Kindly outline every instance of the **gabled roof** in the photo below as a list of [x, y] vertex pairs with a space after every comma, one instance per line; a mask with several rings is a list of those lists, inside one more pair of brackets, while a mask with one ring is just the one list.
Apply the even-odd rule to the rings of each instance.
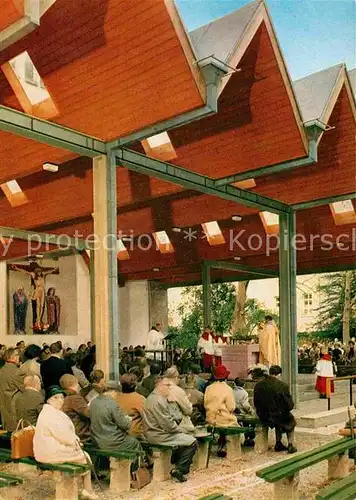
[[354, 68], [354, 69], [348, 72], [348, 74], [352, 89], [353, 93], [355, 96], [356, 98], [356, 68]]
[[214, 55], [218, 59], [225, 62], [229, 60], [239, 42], [242, 38], [263, 0], [256, 0], [241, 8], [216, 20], [194, 30], [189, 33], [193, 47], [194, 47], [198, 60]]
[[294, 88], [304, 122], [307, 122], [313, 120], [319, 120], [324, 123], [325, 115], [329, 102], [332, 97], [337, 84], [338, 78], [344, 67], [343, 63], [307, 76], [294, 82], [293, 83]]

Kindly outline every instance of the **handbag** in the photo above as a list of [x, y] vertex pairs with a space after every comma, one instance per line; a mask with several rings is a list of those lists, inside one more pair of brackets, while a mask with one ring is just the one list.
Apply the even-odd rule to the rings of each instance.
[[135, 472], [131, 473], [131, 488], [134, 489], [141, 489], [145, 486], [151, 482], [151, 475], [148, 469], [144, 467], [139, 467]]
[[31, 425], [24, 427], [24, 421], [22, 418], [18, 423], [16, 429], [11, 436], [11, 455], [12, 459], [19, 459], [27, 457], [34, 457], [33, 440], [35, 432], [35, 427]]

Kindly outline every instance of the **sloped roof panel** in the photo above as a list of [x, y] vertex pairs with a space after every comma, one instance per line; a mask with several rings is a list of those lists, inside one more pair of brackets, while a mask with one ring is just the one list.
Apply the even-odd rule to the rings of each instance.
[[263, 0], [255, 0], [255, 1], [225, 16], [190, 32], [190, 37], [198, 59], [202, 59], [213, 55], [222, 61], [227, 62], [234, 51], [236, 46], [242, 38], [247, 28], [258, 8]]
[[293, 84], [296, 95], [302, 114], [303, 119], [305, 122], [313, 120], [322, 119], [323, 113], [332, 94], [339, 74], [344, 65], [340, 64], [307, 76], [292, 83]]
[[355, 96], [356, 96], [356, 68], [354, 68], [354, 69], [348, 72], [349, 77], [352, 89]]

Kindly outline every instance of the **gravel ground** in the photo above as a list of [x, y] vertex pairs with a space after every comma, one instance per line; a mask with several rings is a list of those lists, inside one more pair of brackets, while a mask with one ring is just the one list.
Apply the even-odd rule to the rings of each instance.
[[[99, 496], [100, 500], [177, 500], [193, 500], [212, 493], [219, 492], [230, 495], [233, 499], [242, 500], [273, 500], [273, 486], [268, 484], [256, 477], [255, 471], [289, 456], [284, 453], [276, 453], [271, 450], [264, 454], [257, 454], [252, 449], [243, 453], [243, 459], [231, 463], [226, 459], [211, 458], [208, 470], [199, 471], [191, 473], [187, 483], [179, 484], [169, 481], [157, 484], [152, 483], [139, 491], [118, 495], [111, 494], [107, 486], [103, 483], [102, 490], [95, 484], [95, 489]], [[0, 489], [0, 500], [47, 500], [54, 499], [54, 484], [51, 473], [46, 472], [39, 474], [19, 474], [27, 478], [24, 485], [10, 489], [5, 494]], [[299, 488], [301, 499], [312, 500], [319, 489], [327, 484], [327, 463], [323, 462], [304, 470], [300, 473]], [[296, 444], [300, 452], [319, 446], [336, 438], [336, 435], [321, 435], [298, 432], [296, 436]], [[14, 464], [0, 465], [0, 471], [16, 473]]]

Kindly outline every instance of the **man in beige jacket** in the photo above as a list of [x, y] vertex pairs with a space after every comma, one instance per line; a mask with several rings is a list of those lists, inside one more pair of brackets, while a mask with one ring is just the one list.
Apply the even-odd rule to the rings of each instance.
[[[224, 365], [221, 365], [215, 368], [214, 380], [216, 380], [206, 389], [204, 399], [204, 404], [206, 412], [206, 419], [209, 424], [216, 427], [227, 427], [238, 426], [237, 418], [234, 413], [236, 407], [234, 395], [232, 388], [226, 383], [226, 381], [230, 373]], [[221, 434], [219, 439], [218, 448], [218, 457], [226, 457], [226, 436]]]
[[10, 347], [5, 353], [5, 364], [0, 370], [0, 409], [2, 422], [3, 426], [6, 431], [15, 431], [17, 423], [15, 407], [15, 401], [16, 397], [19, 392], [24, 392], [24, 378], [25, 374], [18, 368], [20, 355], [18, 350]]

